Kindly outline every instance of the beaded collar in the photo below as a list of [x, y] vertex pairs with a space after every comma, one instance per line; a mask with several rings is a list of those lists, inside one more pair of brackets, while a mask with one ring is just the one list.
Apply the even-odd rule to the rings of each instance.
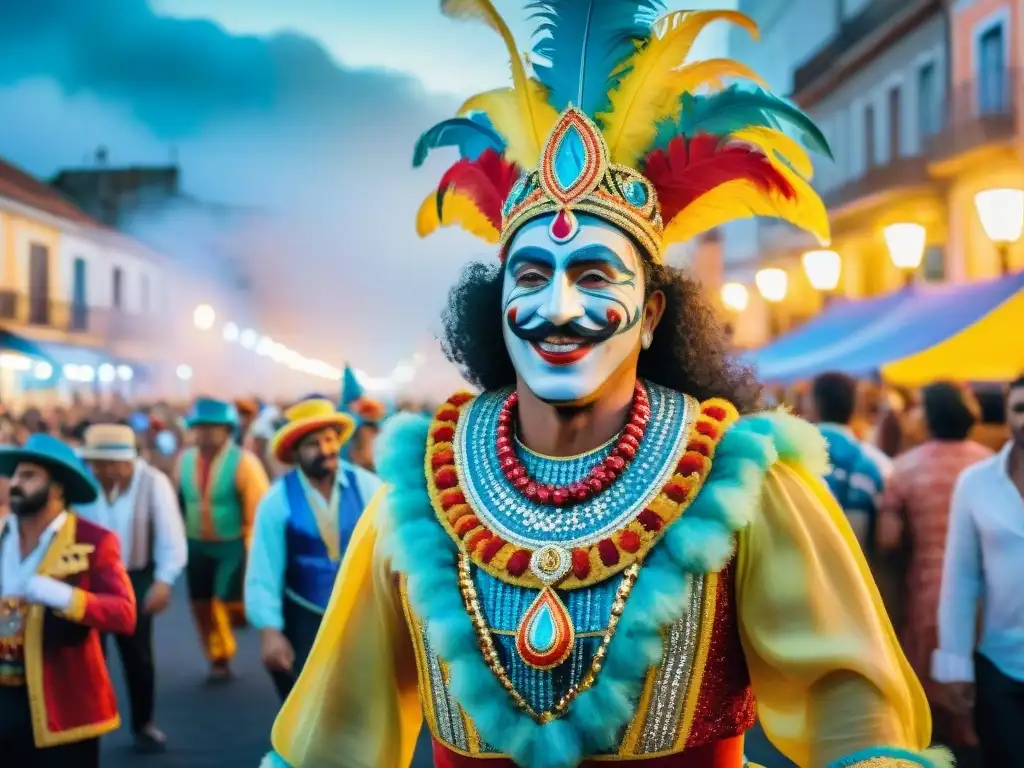
[[[436, 414], [426, 461], [428, 487], [440, 522], [477, 565], [504, 582], [537, 589], [556, 582], [559, 589], [575, 589], [601, 582], [642, 559], [660, 535], [664, 527], [678, 516], [700, 488], [709, 466], [713, 440], [705, 437], [712, 428], [716, 439], [730, 417], [712, 401], [703, 408], [690, 397], [646, 382], [651, 411], [649, 428], [633, 462], [609, 489], [582, 503], [556, 508], [531, 502], [512, 488], [501, 471], [494, 438], [501, 408], [510, 390], [484, 393], [474, 400], [458, 397]], [[608, 445], [575, 459], [552, 459], [519, 449], [519, 458], [535, 476], [562, 482], [582, 477], [598, 458], [612, 449]]]

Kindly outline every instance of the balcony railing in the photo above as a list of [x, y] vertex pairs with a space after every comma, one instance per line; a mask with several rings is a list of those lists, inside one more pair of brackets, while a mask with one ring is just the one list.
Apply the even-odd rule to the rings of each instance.
[[42, 327], [74, 334], [90, 335], [106, 342], [130, 340], [158, 341], [166, 328], [158, 316], [151, 315], [131, 315], [119, 310], [92, 308], [79, 303], [58, 302], [14, 291], [0, 291], [0, 321]]
[[881, 164], [872, 165], [860, 178], [853, 179], [838, 187], [822, 193], [822, 198], [828, 207], [837, 208], [883, 193], [889, 190], [914, 186], [929, 183], [928, 158], [924, 156], [898, 157]]
[[927, 145], [927, 150], [933, 159], [947, 159], [964, 153], [988, 143], [1006, 141], [1015, 137], [1016, 115], [1020, 101], [1020, 71], [1012, 69], [993, 69], [987, 73], [983, 72], [978, 78], [955, 87], [949, 99], [944, 129], [932, 136]]

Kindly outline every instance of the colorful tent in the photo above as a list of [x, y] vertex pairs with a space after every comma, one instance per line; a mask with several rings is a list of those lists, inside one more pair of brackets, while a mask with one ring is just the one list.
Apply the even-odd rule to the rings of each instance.
[[860, 377], [881, 376], [890, 382], [913, 386], [944, 378], [969, 381], [1004, 381], [1024, 371], [1024, 283], [1024, 272], [989, 281], [960, 285], [914, 286], [892, 294], [870, 300], [838, 303], [801, 328], [746, 356], [764, 381], [785, 384], [807, 379], [825, 371], [839, 371]]

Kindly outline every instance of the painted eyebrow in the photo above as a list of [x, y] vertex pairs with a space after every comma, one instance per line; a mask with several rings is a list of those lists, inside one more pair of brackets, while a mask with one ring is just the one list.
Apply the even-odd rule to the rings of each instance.
[[[585, 246], [570, 254], [566, 261], [566, 266], [574, 266], [582, 263], [599, 262], [605, 262], [616, 270], [631, 277], [635, 277], [635, 273], [628, 268], [616, 252], [607, 246], [599, 243], [593, 243]], [[551, 252], [539, 246], [525, 246], [514, 253], [509, 259], [507, 269], [513, 273], [523, 262], [530, 263], [539, 263], [553, 268], [556, 259]]]

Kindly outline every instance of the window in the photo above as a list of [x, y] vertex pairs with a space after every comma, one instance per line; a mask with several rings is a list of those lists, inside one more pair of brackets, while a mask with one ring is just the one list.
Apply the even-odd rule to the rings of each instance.
[[30, 246], [29, 261], [28, 289], [29, 307], [29, 322], [33, 324], [48, 325], [50, 321], [49, 283], [49, 249], [33, 242]]
[[119, 267], [113, 268], [112, 283], [112, 305], [114, 309], [121, 309], [123, 305], [123, 270]]
[[890, 89], [888, 97], [889, 125], [889, 156], [890, 162], [897, 160], [901, 154], [901, 93], [898, 85]]
[[977, 92], [979, 114], [999, 114], [1006, 110], [1006, 98], [1007, 78], [1003, 27], [1002, 23], [997, 23], [984, 32], [978, 40], [978, 54]]
[[84, 258], [79, 257], [74, 260], [73, 266], [71, 312], [71, 329], [77, 331], [83, 331], [87, 329], [88, 323], [88, 312], [86, 270], [86, 262]]
[[918, 74], [918, 89], [917, 98], [918, 124], [920, 136], [924, 138], [936, 134], [940, 129], [938, 102], [938, 83], [935, 62], [929, 62], [920, 67]]
[[865, 170], [869, 170], [874, 167], [877, 161], [875, 135], [875, 117], [874, 106], [869, 104], [865, 106], [863, 118], [864, 151], [865, 163]]

